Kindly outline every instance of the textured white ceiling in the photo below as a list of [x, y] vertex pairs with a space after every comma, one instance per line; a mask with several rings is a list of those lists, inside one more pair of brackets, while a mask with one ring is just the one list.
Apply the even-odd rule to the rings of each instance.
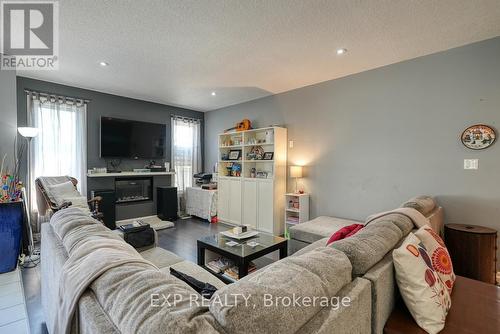
[[[204, 111], [215, 109], [321, 82], [500, 35], [500, 0], [263, 0], [105, 0], [60, 0], [60, 71], [43, 71], [19, 72], [20, 75], [100, 91]], [[335, 50], [340, 47], [348, 48], [348, 53], [342, 57], [336, 56]], [[101, 61], [109, 62], [110, 66], [102, 68], [97, 64]], [[213, 90], [217, 95], [211, 96]]]

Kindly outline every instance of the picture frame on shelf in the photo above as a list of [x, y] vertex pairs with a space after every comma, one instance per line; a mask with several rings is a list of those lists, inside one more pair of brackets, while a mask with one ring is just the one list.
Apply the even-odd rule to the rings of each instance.
[[274, 152], [264, 152], [262, 159], [263, 160], [273, 160]]
[[241, 156], [241, 150], [230, 150], [228, 156], [228, 160], [239, 160]]
[[264, 179], [268, 178], [268, 172], [262, 171], [257, 171], [256, 176], [256, 178], [260, 178]]

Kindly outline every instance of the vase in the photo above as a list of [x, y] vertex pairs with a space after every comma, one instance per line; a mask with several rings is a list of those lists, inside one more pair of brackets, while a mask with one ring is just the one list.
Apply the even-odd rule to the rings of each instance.
[[16, 269], [21, 246], [23, 223], [23, 212], [24, 210], [22, 202], [10, 202], [8, 203], [0, 203], [0, 274], [3, 273], [12, 271]]

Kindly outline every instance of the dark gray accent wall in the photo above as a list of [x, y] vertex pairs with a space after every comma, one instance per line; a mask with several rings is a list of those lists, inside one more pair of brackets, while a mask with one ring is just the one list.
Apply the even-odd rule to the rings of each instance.
[[[23, 125], [27, 123], [26, 98], [25, 89], [58, 94], [66, 96], [90, 99], [87, 110], [87, 164], [89, 169], [96, 167], [106, 167], [106, 160], [99, 157], [99, 145], [100, 117], [105, 116], [134, 120], [166, 124], [167, 131], [166, 140], [166, 162], [171, 160], [171, 114], [202, 119], [202, 139], [203, 137], [203, 127], [204, 113], [186, 109], [109, 94], [23, 77], [17, 76], [17, 111], [18, 123]], [[156, 213], [156, 207], [155, 203], [144, 202], [132, 205], [122, 204], [117, 211], [117, 217], [121, 219], [152, 215]], [[88, 178], [88, 191], [93, 190], [114, 188], [113, 177], [104, 179], [98, 178]], [[123, 159], [119, 169], [128, 170], [135, 168], [143, 168], [150, 160], [141, 160]], [[165, 185], [169, 177], [155, 177], [155, 185]], [[202, 153], [204, 144], [202, 140]], [[164, 160], [156, 162], [161, 164]]]
[[5, 154], [7, 154], [4, 168], [13, 168], [14, 162], [14, 148], [17, 129], [16, 91], [16, 72], [12, 71], [0, 70], [0, 165]]
[[[106, 167], [106, 161], [99, 157], [99, 135], [100, 117], [107, 116], [126, 119], [166, 124], [167, 128], [166, 145], [166, 161], [170, 161], [171, 151], [171, 129], [170, 118], [172, 114], [195, 118], [204, 119], [204, 113], [186, 109], [124, 97], [43, 81], [17, 76], [17, 92], [18, 120], [19, 124], [26, 124], [26, 95], [23, 90], [28, 89], [75, 97], [83, 98], [91, 100], [88, 106], [87, 121], [88, 128], [87, 133], [88, 143], [87, 147], [88, 153], [88, 168], [99, 167]], [[121, 167], [123, 169], [142, 168], [149, 160], [141, 160], [123, 159]]]
[[[294, 141], [294, 148], [288, 150], [289, 164], [305, 163], [307, 176], [301, 181], [312, 194], [311, 206], [312, 216], [329, 215], [363, 220], [370, 214], [393, 208], [414, 195], [427, 194], [435, 196], [444, 208], [447, 222], [484, 225], [500, 230], [500, 142], [483, 151], [472, 151], [462, 145], [459, 138], [465, 128], [478, 122], [500, 128], [500, 37], [473, 44], [334, 80], [206, 113], [205, 118], [205, 167], [212, 168], [217, 158], [217, 134], [244, 118], [249, 118], [257, 128], [277, 123], [288, 127], [288, 138]], [[462, 161], [467, 158], [479, 158], [479, 170], [464, 170]]]

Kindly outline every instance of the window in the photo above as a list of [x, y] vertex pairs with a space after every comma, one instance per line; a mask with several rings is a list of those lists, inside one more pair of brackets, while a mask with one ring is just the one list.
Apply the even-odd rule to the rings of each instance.
[[86, 105], [85, 101], [53, 96], [43, 96], [39, 94], [31, 93], [27, 96], [28, 102], [28, 122], [31, 126], [36, 127], [40, 130], [39, 135], [32, 140], [30, 148], [28, 176], [31, 192], [31, 199], [30, 204], [32, 212], [36, 212], [36, 195], [34, 179], [41, 176], [71, 176], [77, 179], [80, 193], [86, 196], [86, 162], [87, 158], [86, 139]]
[[187, 118], [178, 116], [172, 116], [171, 120], [172, 128], [172, 167], [175, 172], [175, 185], [178, 191], [180, 211], [184, 211], [185, 207], [185, 203], [184, 196], [186, 187], [191, 187], [193, 183], [193, 175], [201, 171], [201, 121], [198, 119]]

